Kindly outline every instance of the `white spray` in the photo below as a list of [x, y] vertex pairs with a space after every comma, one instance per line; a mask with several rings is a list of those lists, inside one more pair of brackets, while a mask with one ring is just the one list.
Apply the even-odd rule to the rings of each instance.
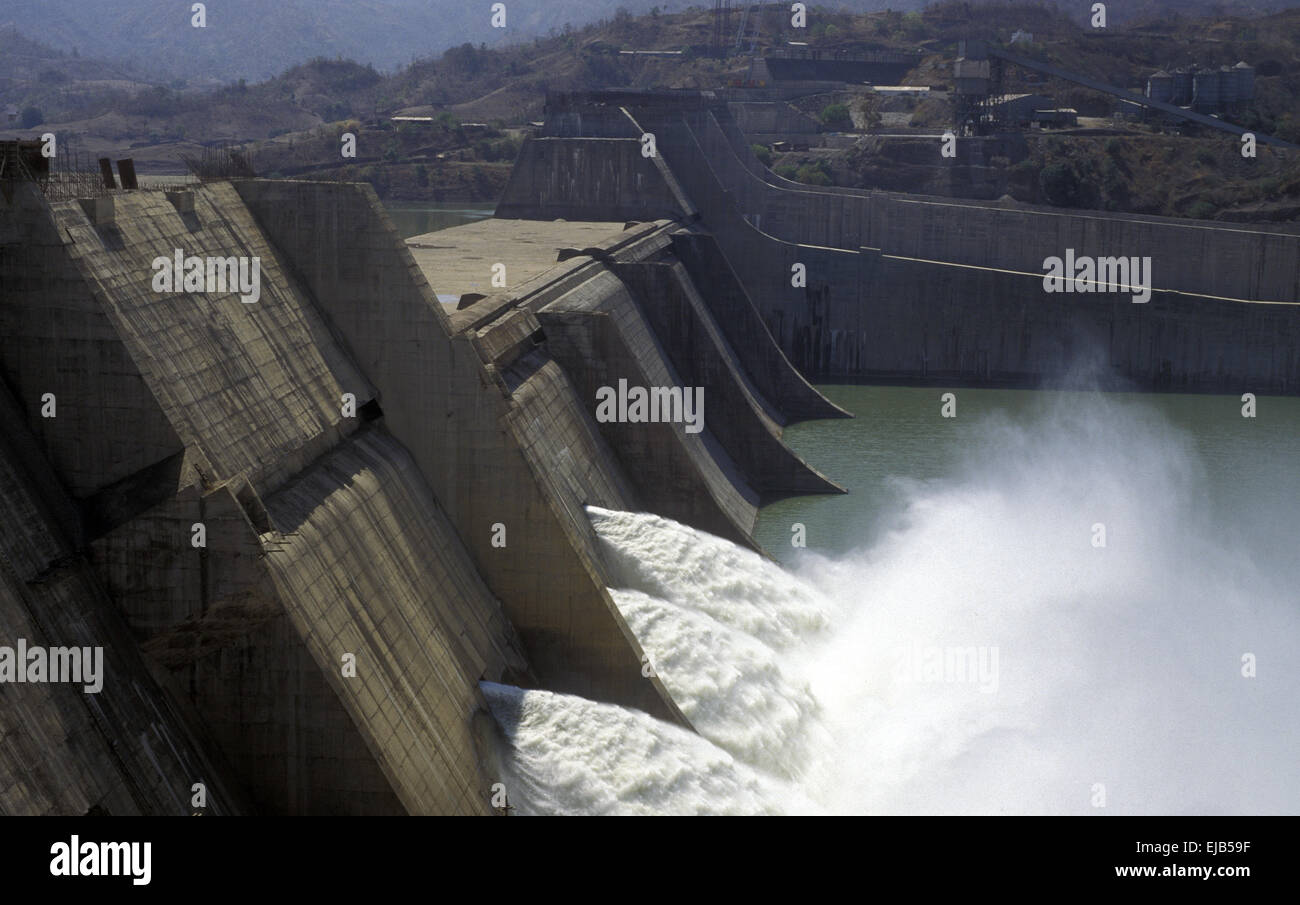
[[[1300, 722], [1300, 616], [1294, 594], [1300, 571], [1295, 562], [1260, 561], [1230, 527], [1210, 520], [1203, 496], [1204, 475], [1188, 441], [1153, 414], [1079, 396], [1072, 407], [1018, 426], [990, 419], [965, 468], [949, 481], [908, 484], [904, 510], [885, 514], [893, 528], [870, 548], [833, 560], [809, 554], [790, 573], [733, 544], [651, 515], [589, 510], [619, 576], [616, 603], [698, 736], [626, 709], [540, 692], [492, 691], [495, 712], [513, 738], [515, 768], [535, 811], [573, 813], [755, 813], [819, 810], [850, 813], [1293, 813], [1300, 809], [1300, 787], [1294, 769], [1294, 734]], [[925, 665], [975, 652], [970, 680]], [[1242, 675], [1247, 654], [1258, 664], [1253, 678]], [[1096, 546], [1096, 524], [1105, 524], [1106, 546]]]

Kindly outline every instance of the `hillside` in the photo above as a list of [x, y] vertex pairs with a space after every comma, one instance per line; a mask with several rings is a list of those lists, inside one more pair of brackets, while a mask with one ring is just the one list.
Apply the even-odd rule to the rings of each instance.
[[119, 0], [111, 4], [93, 4], [80, 0], [6, 0], [0, 7], [0, 27], [11, 26], [65, 52], [148, 65], [171, 79], [183, 79], [199, 86], [241, 80], [259, 81], [274, 77], [286, 68], [315, 57], [354, 59], [386, 71], [466, 42], [494, 47], [527, 40], [612, 17], [620, 7], [634, 13], [648, 13], [652, 7], [675, 11], [691, 5], [687, 0], [511, 0], [507, 5], [507, 28], [492, 28], [490, 4], [442, 0], [227, 0], [207, 3], [207, 27], [193, 28], [189, 3], [170, 0]]
[[[30, 131], [54, 130], [68, 146], [93, 155], [131, 154], [142, 173], [181, 172], [181, 159], [217, 142], [246, 143], [261, 173], [369, 180], [386, 197], [446, 200], [494, 200], [529, 122], [542, 118], [546, 91], [617, 87], [713, 87], [746, 77], [748, 53], [717, 58], [707, 53], [713, 32], [712, 9], [696, 8], [680, 13], [614, 14], [612, 19], [494, 48], [466, 42], [387, 74], [371, 64], [321, 57], [297, 64], [264, 81], [200, 89], [187, 80], [162, 81], [128, 65], [89, 60], [8, 32], [9, 54], [0, 65], [0, 102], [38, 111], [41, 123]], [[1300, 9], [1254, 18], [1218, 14], [1210, 20], [1180, 14], [1095, 32], [1074, 21], [1079, 7], [955, 0], [910, 13], [896, 9], [861, 15], [814, 10], [808, 29], [792, 29], [784, 3], [751, 14], [743, 47], [764, 53], [797, 39], [828, 52], [880, 49], [922, 50], [922, 62], [903, 81], [940, 90], [917, 109], [894, 106], [883, 129], [879, 100], [851, 92], [835, 100], [852, 106], [861, 128], [929, 134], [955, 121], [947, 94], [957, 41], [970, 37], [1002, 42], [1018, 28], [1035, 36], [1021, 51], [1121, 86], [1140, 87], [1153, 69], [1193, 63], [1216, 66], [1247, 58], [1259, 68], [1254, 108], [1233, 114], [1245, 126], [1293, 140], [1300, 139]], [[1195, 136], [1139, 139], [1145, 127], [1128, 126], [1118, 147], [1105, 141], [1030, 135], [1027, 152], [1013, 159], [995, 156], [982, 182], [1022, 200], [1181, 215], [1293, 217], [1298, 198], [1292, 163], [1283, 157], [1251, 170], [1209, 168], [1206, 155], [1225, 159], [1219, 141], [1209, 152]], [[851, 147], [784, 160], [784, 171], [793, 178], [916, 191], [959, 191], [911, 164], [906, 146], [860, 138]], [[1109, 118], [1114, 103], [1109, 97], [1008, 68], [1004, 90], [1046, 92], [1084, 116]], [[1035, 174], [1054, 165], [1092, 188], [1082, 193], [1047, 193]], [[340, 135], [348, 130], [358, 135], [358, 158], [344, 161], [339, 154]], [[683, 51], [675, 58], [619, 55], [628, 48]], [[819, 115], [830, 99], [811, 97], [797, 102], [808, 114]], [[393, 124], [393, 114], [433, 117], [430, 123]], [[1224, 4], [1237, 9], [1271, 4]]]

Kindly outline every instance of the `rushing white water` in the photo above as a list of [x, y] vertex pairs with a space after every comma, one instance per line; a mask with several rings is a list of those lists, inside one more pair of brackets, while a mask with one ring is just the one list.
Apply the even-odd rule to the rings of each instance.
[[[1079, 395], [1070, 408], [1042, 414], [1026, 424], [987, 420], [961, 471], [946, 481], [906, 485], [906, 504], [874, 546], [834, 560], [807, 554], [791, 572], [722, 540], [652, 515], [589, 510], [619, 576], [616, 603], [698, 736], [633, 711], [570, 697], [491, 686], [488, 695], [515, 748], [511, 767], [532, 811], [555, 813], [755, 813], [817, 810], [856, 813], [1292, 813], [1300, 811], [1296, 755], [1300, 732], [1300, 559], [1258, 561], [1235, 525], [1210, 522], [1201, 492], [1206, 478], [1187, 439], [1149, 412]], [[971, 654], [967, 674], [944, 673], [943, 657]], [[1257, 663], [1257, 676], [1242, 676], [1247, 654]], [[1105, 525], [1106, 546], [1095, 546], [1097, 524]], [[1252, 505], [1244, 500], [1236, 516], [1249, 522]]]

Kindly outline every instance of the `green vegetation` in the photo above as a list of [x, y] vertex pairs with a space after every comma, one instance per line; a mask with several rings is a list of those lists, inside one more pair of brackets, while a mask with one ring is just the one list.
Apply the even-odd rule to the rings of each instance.
[[821, 121], [832, 128], [843, 129], [852, 128], [852, 118], [848, 108], [845, 104], [835, 103], [827, 106], [821, 111]]
[[771, 166], [773, 158], [773, 153], [770, 148], [765, 145], [759, 144], [751, 144], [751, 150], [760, 162], [769, 167]]
[[819, 159], [805, 164], [797, 169], [794, 179], [805, 184], [820, 186], [828, 186], [834, 184], [829, 165], [825, 159]]
[[1051, 204], [1064, 207], [1079, 207], [1082, 193], [1082, 188], [1079, 175], [1070, 162], [1058, 161], [1043, 168], [1040, 174], [1040, 187], [1046, 200]]
[[1275, 136], [1285, 141], [1300, 144], [1300, 120], [1290, 114], [1286, 114], [1279, 118], [1274, 132]]

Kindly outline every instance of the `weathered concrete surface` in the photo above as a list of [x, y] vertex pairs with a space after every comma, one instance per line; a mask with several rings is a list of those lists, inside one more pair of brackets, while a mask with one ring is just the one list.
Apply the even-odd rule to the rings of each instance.
[[[546, 687], [642, 708], [658, 715], [683, 721], [659, 681], [641, 676], [641, 653], [608, 594], [599, 547], [582, 507], [586, 504], [635, 509], [632, 492], [616, 461], [582, 411], [563, 372], [550, 362], [519, 366], [512, 375], [481, 358], [478, 334], [492, 326], [456, 331], [408, 248], [397, 238], [371, 191], [352, 185], [248, 181], [237, 188], [274, 242], [297, 263], [296, 269], [368, 378], [379, 387], [386, 426], [410, 451], [460, 535], [490, 590], [500, 599], [523, 644], [531, 667]], [[494, 307], [487, 298], [455, 316], [462, 322]], [[501, 254], [510, 270], [509, 249], [488, 238], [486, 247]], [[466, 248], [428, 249], [459, 259]], [[504, 545], [493, 543], [497, 525], [504, 529]]]
[[[147, 467], [180, 454], [185, 447], [147, 387], [110, 315], [93, 296], [93, 287], [70, 262], [66, 238], [35, 188], [23, 187], [4, 211], [3, 291], [0, 295], [0, 367], [6, 382], [19, 400], [32, 402], [26, 422], [48, 454], [57, 473], [73, 497], [83, 499]], [[54, 394], [58, 418], [40, 418], [41, 401], [45, 394]]]
[[[32, 752], [8, 747], [0, 762], [16, 810], [78, 814], [94, 803], [113, 812], [163, 813], [188, 806], [190, 784], [212, 774], [209, 801], [213, 813], [246, 807], [261, 813], [486, 813], [489, 799], [471, 727], [483, 704], [476, 685], [481, 678], [527, 681], [529, 672], [516, 636], [405, 450], [373, 429], [350, 441], [365, 420], [382, 418], [373, 389], [333, 336], [324, 314], [292, 276], [230, 184], [197, 188], [194, 209], [182, 215], [158, 192], [116, 194], [114, 224], [92, 223], [75, 201], [48, 206], [37, 196], [0, 210], [0, 236], [41, 237], [40, 255], [0, 255], [5, 288], [0, 314], [66, 364], [56, 372], [15, 345], [0, 362], [6, 383], [22, 389], [12, 408], [13, 438], [34, 427], [42, 432], [12, 449], [26, 471], [41, 453], [55, 465], [48, 480], [27, 476], [10, 484], [35, 491], [82, 548], [56, 556], [39, 579], [56, 597], [5, 596], [5, 614], [21, 599], [47, 629], [83, 621], [111, 656], [103, 701], [123, 728], [102, 724], [105, 745], [129, 758], [117, 779], [90, 754], [94, 741], [41, 686], [4, 687], [27, 731], [44, 725], [36, 714], [49, 703], [50, 729], [38, 737], [65, 790], [32, 772]], [[248, 306], [229, 293], [168, 295], [153, 291], [151, 261], [180, 248], [187, 255], [260, 256], [263, 297]], [[131, 748], [141, 716], [116, 703], [122, 693], [148, 706], [148, 673], [130, 661], [159, 665], [166, 700], [155, 704], [144, 727], [186, 763], [183, 777], [135, 765], [158, 752]], [[192, 706], [214, 758], [225, 761], [248, 797], [235, 803], [200, 755], [185, 756], [182, 733], [163, 715]], [[93, 446], [40, 412], [40, 394], [52, 379], [73, 426], [97, 435]], [[63, 299], [73, 298], [77, 324], [89, 324], [91, 358], [67, 342]], [[143, 661], [131, 635], [86, 615], [115, 604], [145, 640]], [[10, 492], [1, 501], [6, 527], [32, 509]], [[119, 421], [99, 379], [111, 389], [120, 386], [131, 416]], [[358, 654], [356, 679], [342, 676], [338, 644]], [[59, 483], [84, 489], [78, 505], [58, 504]], [[28, 628], [19, 615], [6, 619], [4, 640]], [[100, 421], [88, 426], [88, 399], [98, 404]], [[191, 544], [194, 523], [205, 527], [205, 544]], [[344, 393], [354, 394], [357, 411], [343, 412]], [[62, 634], [86, 639], [85, 627]], [[147, 437], [128, 434], [151, 424]]]
[[[600, 423], [600, 431], [623, 463], [640, 496], [653, 511], [739, 543], [748, 544], [760, 498], [707, 428], [708, 400], [706, 396], [704, 432], [688, 434], [683, 423]], [[620, 379], [639, 387], [684, 387], [636, 304], [621, 281], [606, 270], [541, 310], [538, 315], [546, 331], [548, 348], [576, 382], [580, 393], [594, 414], [598, 387], [618, 387]]]
[[[325, 678], [356, 719], [357, 727], [406, 810], [412, 813], [486, 813], [491, 796], [489, 778], [480, 773], [471, 733], [472, 713], [487, 706], [478, 689], [479, 680], [519, 680], [524, 662], [497, 602], [490, 596], [410, 456], [393, 439], [369, 430], [335, 450], [267, 502], [278, 531], [265, 543], [271, 574], [291, 621]], [[355, 655], [355, 678], [344, 675], [344, 655]]]
[[759, 311], [712, 235], [693, 228], [673, 233], [674, 253], [687, 269], [704, 302], [747, 375], [776, 411], [773, 419], [783, 423], [821, 418], [847, 417], [848, 413], [833, 404], [818, 392], [793, 365], [771, 333]]
[[237, 814], [246, 807], [243, 791], [189, 711], [160, 686], [86, 560], [70, 543], [57, 512], [68, 512], [52, 470], [39, 456], [16, 402], [0, 384], [0, 644], [13, 648], [21, 638], [31, 647], [100, 647], [103, 652], [100, 692], [88, 695], [83, 684], [0, 684], [0, 815], [190, 814], [194, 783], [205, 784], [208, 814]]
[[[438, 280], [444, 266], [455, 275], [459, 260], [494, 255], [515, 260], [497, 241], [503, 235], [521, 235], [533, 240], [522, 257], [524, 281], [451, 317], [452, 326], [475, 330], [475, 343], [487, 361], [518, 352], [520, 335], [541, 329], [546, 346], [578, 388], [589, 422], [595, 414], [595, 391], [602, 386], [616, 386], [620, 374], [634, 385], [660, 385], [660, 378], [680, 386], [704, 386], [707, 404], [705, 435], [674, 435], [671, 426], [600, 424], [600, 432], [626, 470], [643, 507], [747, 544], [757, 500], [796, 493], [840, 491], [780, 443], [780, 426], [787, 419], [780, 408], [766, 400], [681, 266], [673, 260], [675, 243], [668, 223], [635, 225], [508, 221], [494, 228], [486, 221], [440, 232], [443, 239], [420, 251], [419, 261], [431, 280]], [[781, 402], [798, 401], [804, 414], [844, 415], [817, 393], [784, 361], [751, 308], [747, 319], [737, 310], [728, 314], [738, 325], [758, 324], [750, 335], [739, 334], [755, 359], [762, 359], [769, 385], [786, 390]], [[530, 253], [547, 239], [550, 246], [571, 243], [545, 271], [536, 270], [543, 258]], [[612, 332], [604, 321], [590, 318], [592, 313], [615, 314]], [[647, 268], [669, 268], [666, 280], [648, 276]], [[677, 457], [704, 456], [694, 465]], [[591, 242], [593, 234], [604, 231], [603, 241]], [[508, 272], [520, 273], [520, 265], [511, 263]]]
[[[639, 308], [684, 386], [703, 387], [705, 398], [709, 400], [707, 430], [733, 460], [764, 502], [796, 494], [843, 492], [841, 488], [825, 478], [781, 442], [780, 412], [764, 399], [680, 261], [662, 260], [615, 265], [615, 272], [639, 300]], [[673, 246], [673, 237], [663, 236], [665, 250]]]

